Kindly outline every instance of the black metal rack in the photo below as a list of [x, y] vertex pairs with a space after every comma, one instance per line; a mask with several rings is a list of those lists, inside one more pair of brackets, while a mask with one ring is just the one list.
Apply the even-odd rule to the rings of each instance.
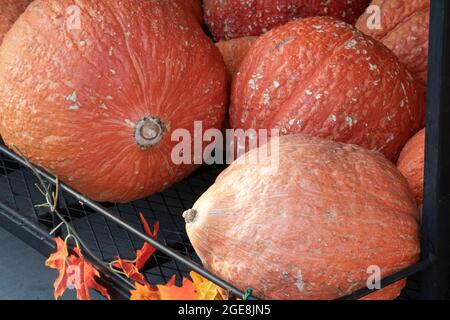
[[[132, 259], [135, 251], [146, 241], [158, 249], [144, 268], [145, 275], [151, 283], [166, 283], [173, 274], [179, 279], [193, 270], [228, 290], [232, 297], [241, 297], [245, 294], [235, 287], [212, 274], [202, 268], [185, 232], [184, 222], [181, 216], [211, 184], [224, 166], [205, 166], [188, 178], [165, 191], [145, 199], [126, 204], [96, 204], [62, 183], [58, 210], [70, 223], [92, 252], [103, 261], [113, 261], [116, 256]], [[429, 88], [428, 93], [425, 195], [422, 230], [422, 262], [383, 280], [382, 287], [408, 277], [410, 281], [400, 299], [450, 299], [449, 285], [450, 259], [450, 135], [446, 134], [450, 124], [450, 58], [450, 3], [444, 0], [431, 0]], [[45, 201], [35, 185], [38, 181], [28, 162], [9, 150], [0, 143], [0, 225], [45, 255], [56, 249], [50, 233], [60, 222], [47, 209], [35, 207]], [[94, 259], [93, 263], [101, 270], [104, 282], [114, 298], [126, 298], [131, 287], [128, 280], [113, 273], [100, 261]], [[144, 233], [139, 220], [140, 211], [150, 223], [160, 222], [161, 226], [157, 242]], [[371, 293], [367, 288], [342, 299], [357, 299]], [[38, 170], [39, 176], [51, 183], [57, 183], [54, 178], [42, 170]]]

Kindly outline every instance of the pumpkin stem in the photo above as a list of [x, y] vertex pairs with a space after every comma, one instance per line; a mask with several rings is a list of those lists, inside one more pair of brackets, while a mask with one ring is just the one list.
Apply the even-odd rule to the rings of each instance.
[[134, 134], [136, 144], [142, 149], [145, 150], [158, 144], [162, 139], [166, 130], [166, 127], [159, 117], [148, 116], [139, 121], [135, 126], [135, 136]]
[[189, 209], [183, 213], [183, 217], [185, 220], [186, 224], [193, 223], [195, 220], [197, 216], [198, 212], [194, 209]]

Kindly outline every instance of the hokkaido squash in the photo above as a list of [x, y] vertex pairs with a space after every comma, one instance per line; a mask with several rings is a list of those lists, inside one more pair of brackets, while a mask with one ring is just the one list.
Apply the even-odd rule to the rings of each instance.
[[378, 150], [392, 160], [396, 160], [401, 149], [411, 136], [424, 126], [425, 100], [423, 90], [417, 86], [411, 75], [390, 50], [383, 45], [358, 31], [354, 27], [331, 18], [316, 17], [288, 23], [269, 32], [258, 39], [242, 62], [233, 82], [231, 93], [230, 121], [233, 128], [252, 129], [280, 129], [282, 134], [303, 133], [347, 143], [356, 144], [372, 150]]
[[185, 8], [187, 12], [193, 13], [197, 20], [203, 25], [203, 12], [201, 0], [177, 0], [181, 6], [182, 5]]
[[215, 44], [221, 52], [225, 62], [227, 68], [229, 80], [231, 80], [236, 71], [237, 71], [240, 64], [249, 50], [252, 45], [256, 41], [257, 37], [244, 37], [226, 41], [222, 41]]
[[425, 146], [425, 129], [423, 129], [412, 138], [406, 145], [401, 153], [397, 164], [398, 168], [407, 180], [411, 189], [415, 195], [417, 203], [419, 206], [423, 204], [424, 176], [424, 168]]
[[216, 40], [227, 40], [247, 36], [258, 36], [266, 32], [275, 27], [282, 25], [291, 20], [314, 16], [329, 16], [344, 20], [349, 23], [354, 24], [357, 19], [364, 11], [370, 2], [370, 0], [354, 0], [350, 1], [346, 0], [320, 1], [298, 0], [204, 0], [205, 21], [211, 32]]
[[171, 135], [176, 129], [183, 128], [192, 134], [195, 120], [202, 121], [203, 128], [222, 128], [227, 106], [227, 81], [225, 67], [220, 53], [192, 16], [186, 14], [176, 2], [161, 0], [80, 0], [76, 2], [79, 9], [81, 29], [67, 29], [66, 10], [74, 1], [37, 0], [30, 6], [13, 27], [0, 50], [0, 133], [8, 146], [19, 151], [34, 163], [44, 167], [79, 191], [98, 201], [127, 202], [159, 191], [191, 173], [197, 166], [189, 164], [175, 165], [171, 156], [172, 148], [180, 142], [172, 140]]
[[25, 10], [26, 8], [32, 0], [0, 0], [0, 44], [2, 43], [4, 35], [6, 34], [17, 19]]
[[[367, 12], [361, 16], [357, 23], [357, 27], [365, 33], [379, 40], [394, 52], [399, 58], [401, 62], [407, 66], [415, 78], [425, 87], [427, 83], [428, 63], [429, 26], [430, 14], [430, 0], [374, 0], [371, 4], [379, 8], [379, 12], [373, 11]], [[380, 21], [378, 27], [376, 22], [378, 12]]]
[[[205, 267], [243, 290], [253, 288], [256, 297], [269, 299], [336, 299], [366, 286], [370, 267], [377, 266], [381, 272], [380, 277], [388, 276], [416, 262], [419, 257], [418, 211], [407, 183], [395, 166], [378, 153], [352, 145], [347, 145], [302, 135], [292, 135], [279, 137], [279, 168], [275, 175], [272, 168], [274, 155], [254, 149], [234, 162], [219, 176], [217, 180], [184, 215], [189, 238]], [[368, 299], [392, 299], [398, 296], [406, 282], [402, 281], [371, 295]], [[257, 152], [261, 155], [257, 163], [251, 161]]]

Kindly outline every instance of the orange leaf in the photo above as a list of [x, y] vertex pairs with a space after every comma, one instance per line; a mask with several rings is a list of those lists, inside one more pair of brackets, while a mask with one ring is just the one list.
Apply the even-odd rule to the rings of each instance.
[[[140, 250], [137, 250], [136, 255], [135, 265], [138, 270], [142, 269], [148, 260], [153, 254], [156, 250], [156, 248], [155, 248], [148, 243], [146, 241], [143, 246]], [[146, 233], [155, 240], [157, 239], [157, 235], [159, 231], [159, 222], [156, 222], [154, 226], [154, 230], [152, 233], [149, 226], [143, 214], [141, 212], [140, 214], [140, 219]]]
[[129, 262], [118, 257], [118, 260], [112, 264], [114, 267], [122, 270], [128, 278], [139, 282], [142, 283], [144, 282], [144, 277], [133, 263]]
[[59, 274], [54, 284], [55, 291], [54, 294], [56, 300], [63, 295], [67, 288], [76, 289], [77, 293], [77, 298], [81, 300], [90, 300], [91, 298], [88, 290], [91, 288], [97, 291], [109, 299], [111, 299], [106, 289], [96, 282], [95, 277], [100, 277], [99, 272], [91, 265], [86, 261], [78, 247], [73, 250], [75, 254], [68, 255], [68, 249], [64, 240], [58, 237], [54, 239], [57, 246], [57, 251], [48, 258], [45, 263], [46, 266], [58, 270]]
[[58, 276], [54, 283], [54, 294], [55, 300], [62, 296], [65, 291], [67, 287], [67, 283], [68, 281], [66, 271], [67, 263], [66, 261], [68, 257], [68, 250], [64, 241], [59, 237], [54, 239], [57, 245], [57, 249], [55, 253], [51, 254], [49, 258], [45, 262], [45, 266], [55, 269], [59, 272]]
[[73, 285], [77, 292], [77, 298], [80, 300], [92, 300], [88, 289], [93, 289], [95, 290], [110, 300], [111, 299], [106, 289], [102, 286], [96, 282], [95, 277], [101, 278], [99, 272], [90, 264], [86, 261], [81, 252], [77, 247], [73, 251], [77, 254], [69, 256], [69, 265], [74, 271], [74, 281]]
[[160, 295], [160, 300], [198, 300], [197, 295], [193, 283], [188, 279], [184, 277], [182, 287], [177, 287], [175, 284], [176, 276], [173, 276], [171, 280], [165, 285], [157, 285]]
[[135, 282], [135, 284], [136, 290], [132, 290], [130, 291], [131, 295], [130, 300], [159, 300], [160, 298], [158, 290], [150, 285], [151, 284], [145, 283], [141, 284], [137, 282]]

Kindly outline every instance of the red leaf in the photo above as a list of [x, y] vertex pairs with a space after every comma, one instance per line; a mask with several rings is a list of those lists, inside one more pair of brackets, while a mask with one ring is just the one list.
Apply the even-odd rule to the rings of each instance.
[[[138, 250], [137, 249], [136, 256], [135, 265], [138, 270], [142, 269], [143, 267], [156, 250], [156, 248], [155, 248], [149, 244], [150, 243], [145, 242], [142, 248]], [[154, 230], [152, 233], [149, 226], [143, 214], [141, 212], [140, 214], [140, 219], [146, 233], [155, 240], [157, 239], [157, 235], [159, 231], [159, 222], [156, 222], [154, 226]]]
[[138, 268], [131, 262], [122, 259], [118, 257], [118, 260], [114, 263], [113, 264], [114, 267], [122, 270], [128, 278], [134, 280], [138, 282], [143, 283], [145, 282], [144, 276], [140, 273]]
[[69, 266], [73, 267], [74, 273], [74, 278], [75, 282], [73, 284], [77, 292], [77, 298], [80, 300], [91, 300], [89, 289], [95, 290], [110, 300], [111, 299], [106, 289], [102, 286], [96, 282], [95, 277], [100, 278], [100, 274], [92, 265], [88, 263], [77, 248], [73, 251], [77, 254], [69, 256]]
[[95, 277], [100, 277], [99, 273], [92, 265], [87, 262], [78, 248], [73, 249], [74, 254], [69, 255], [66, 243], [59, 237], [54, 239], [57, 245], [57, 251], [54, 253], [46, 260], [45, 265], [58, 270], [59, 274], [54, 284], [55, 291], [54, 295], [56, 300], [69, 288], [77, 290], [77, 298], [80, 300], [91, 300], [89, 289], [94, 289], [109, 299], [111, 299], [106, 289], [96, 282]]
[[66, 261], [68, 257], [68, 251], [65, 242], [59, 237], [54, 239], [57, 245], [57, 249], [55, 253], [51, 254], [49, 258], [46, 260], [45, 265], [48, 267], [55, 269], [59, 272], [58, 276], [54, 283], [54, 296], [56, 300], [63, 295], [67, 287], [67, 276], [66, 271], [67, 263]]

